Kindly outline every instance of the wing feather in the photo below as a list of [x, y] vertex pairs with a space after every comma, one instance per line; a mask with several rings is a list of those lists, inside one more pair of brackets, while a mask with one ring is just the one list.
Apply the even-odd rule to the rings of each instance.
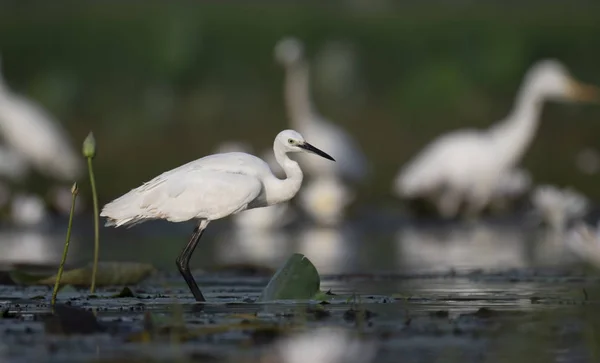
[[144, 220], [159, 219], [164, 219], [174, 222], [180, 222], [198, 218], [215, 220], [246, 209], [248, 204], [259, 196], [262, 190], [262, 184], [257, 177], [243, 174], [224, 171], [218, 171], [197, 169], [188, 170], [186, 174], [179, 177], [173, 174], [148, 188], [146, 184], [128, 193], [105, 206], [101, 215], [108, 217], [110, 224], [121, 225], [139, 223]]

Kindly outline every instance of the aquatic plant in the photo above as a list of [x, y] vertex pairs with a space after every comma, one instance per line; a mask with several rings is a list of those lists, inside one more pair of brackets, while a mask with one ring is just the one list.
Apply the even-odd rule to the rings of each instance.
[[96, 152], [96, 143], [92, 132], [90, 132], [84, 141], [82, 151], [84, 156], [87, 160], [87, 164], [88, 168], [93, 200], [94, 220], [94, 260], [90, 293], [94, 295], [96, 284], [96, 279], [99, 254], [99, 213], [97, 193], [94, 174], [93, 171], [93, 165], [92, 160], [95, 156]]
[[51, 300], [51, 305], [54, 307], [64, 267], [68, 252], [70, 242], [72, 226], [76, 200], [78, 192], [78, 188], [77, 183], [74, 183], [71, 189], [72, 197], [72, 201], [70, 211], [65, 243], [62, 257], [61, 262], [59, 266], [58, 273], [55, 280], [53, 292]]

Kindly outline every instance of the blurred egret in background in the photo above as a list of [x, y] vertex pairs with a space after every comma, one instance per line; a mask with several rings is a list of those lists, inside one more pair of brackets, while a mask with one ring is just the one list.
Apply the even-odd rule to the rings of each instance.
[[[351, 198], [341, 196], [351, 194], [347, 187], [340, 193], [330, 186], [334, 183], [341, 188], [343, 183], [349, 183], [354, 184], [364, 182], [369, 174], [370, 170], [366, 157], [354, 139], [341, 127], [322, 117], [316, 110], [311, 98], [310, 83], [310, 67], [304, 56], [303, 44], [296, 38], [288, 37], [280, 40], [275, 47], [275, 58], [285, 69], [284, 97], [288, 116], [291, 126], [316, 143], [327, 149], [338, 161], [334, 167], [321, 160], [316, 160], [299, 155], [299, 161], [306, 166], [306, 170], [311, 179], [324, 178], [318, 181], [311, 181], [306, 190], [301, 192], [301, 207], [312, 217], [318, 220], [323, 217], [323, 223], [330, 223], [332, 218], [339, 219], [343, 218], [344, 208], [351, 202]], [[322, 207], [326, 204], [331, 204], [326, 207], [327, 211]], [[338, 205], [330, 203], [340, 202]]]
[[305, 166], [307, 174], [311, 176], [334, 175], [345, 181], [356, 182], [365, 181], [370, 170], [365, 156], [353, 138], [342, 128], [319, 115], [313, 104], [310, 93], [310, 75], [308, 62], [304, 58], [302, 42], [295, 38], [284, 38], [275, 45], [275, 56], [277, 60], [285, 69], [285, 80], [284, 91], [286, 107], [291, 126], [313, 142], [328, 150], [339, 161], [332, 167], [329, 163], [299, 156], [301, 163]]
[[531, 197], [531, 202], [534, 208], [534, 212], [540, 220], [547, 224], [552, 229], [557, 232], [562, 232], [570, 221], [583, 217], [589, 208], [589, 202], [586, 197], [571, 188], [567, 188], [561, 189], [551, 185], [540, 185], [533, 190]]
[[179, 270], [197, 301], [206, 301], [190, 272], [189, 261], [204, 231], [210, 222], [250, 209], [264, 207], [290, 201], [301, 188], [303, 173], [298, 163], [288, 157], [287, 153], [312, 153], [324, 158], [334, 161], [332, 157], [308, 143], [301, 134], [293, 130], [283, 130], [274, 139], [273, 150], [278, 162], [285, 172], [286, 178], [282, 180], [274, 175], [266, 162], [256, 156], [238, 152], [210, 155], [190, 162], [160, 175], [105, 205], [100, 215], [106, 217], [108, 226], [118, 226], [135, 225], [150, 220], [165, 219], [171, 222], [199, 221], [190, 240], [176, 260]]
[[319, 272], [327, 274], [331, 273], [356, 272], [357, 263], [359, 252], [359, 246], [355, 230], [349, 226], [338, 227], [324, 226], [307, 226], [298, 233], [298, 241], [297, 252], [302, 253], [311, 260]]
[[584, 223], [580, 222], [570, 229], [564, 239], [566, 245], [570, 251], [582, 261], [584, 261], [593, 265], [597, 268], [600, 268], [600, 223], [595, 228]]
[[526, 170], [519, 168], [514, 168], [503, 174], [496, 182], [496, 186], [492, 193], [490, 204], [491, 207], [497, 210], [507, 210], [518, 200], [525, 196], [531, 188], [533, 183], [530, 173]]
[[445, 217], [453, 217], [457, 215], [462, 202], [466, 202], [468, 214], [476, 215], [489, 203], [501, 177], [519, 163], [533, 139], [538, 126], [538, 122], [544, 101], [599, 101], [600, 95], [595, 87], [581, 84], [573, 78], [562, 64], [554, 60], [544, 60], [533, 65], [526, 74], [513, 109], [507, 117], [487, 130], [458, 130], [442, 136], [432, 142], [404, 167], [399, 172], [394, 182], [394, 189], [403, 198], [433, 198], [441, 215]]
[[[33, 166], [41, 173], [62, 182], [71, 182], [81, 176], [84, 170], [83, 161], [79, 153], [75, 151], [65, 129], [45, 110], [37, 104], [25, 98], [10, 91], [1, 74], [0, 75], [0, 134], [7, 145], [22, 157], [23, 161]], [[2, 66], [0, 61], [0, 71]]]
[[300, 194], [298, 198], [299, 203], [311, 218], [318, 224], [326, 226], [333, 226], [343, 222], [345, 208], [354, 200], [354, 192], [338, 179], [333, 176], [324, 176], [318, 177], [308, 181]]

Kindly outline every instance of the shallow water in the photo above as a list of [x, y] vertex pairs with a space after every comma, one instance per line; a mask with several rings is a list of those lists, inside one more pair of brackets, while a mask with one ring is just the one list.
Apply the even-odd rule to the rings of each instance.
[[[49, 312], [50, 287], [30, 287], [0, 286], [0, 304], [11, 318], [0, 319], [0, 359], [5, 362], [51, 361], [149, 361], [170, 361], [176, 358], [185, 361], [251, 361], [265, 351], [281, 333], [251, 325], [260, 324], [279, 327], [285, 331], [327, 325], [343, 326], [378, 342], [377, 362], [426, 362], [501, 362], [595, 361], [600, 314], [596, 312], [600, 294], [600, 276], [578, 264], [576, 259], [563, 248], [559, 236], [532, 227], [520, 218], [473, 224], [388, 222], [374, 224], [349, 222], [341, 229], [294, 226], [275, 233], [266, 233], [234, 230], [225, 223], [211, 225], [192, 261], [197, 280], [210, 303], [203, 305], [195, 304], [181, 278], [174, 271], [174, 260], [194, 225], [149, 224], [145, 227], [126, 230], [102, 230], [102, 260], [132, 260], [150, 262], [162, 270], [157, 275], [132, 288], [136, 298], [111, 298], [121, 287], [100, 289], [98, 298], [89, 298], [84, 290], [61, 291], [59, 301], [80, 308], [96, 310], [99, 321], [110, 327], [108, 332], [87, 336], [62, 337], [46, 333], [42, 317]], [[313, 261], [323, 276], [321, 290], [336, 293], [326, 306], [313, 301], [260, 304], [254, 303], [271, 274], [255, 270], [252, 276], [243, 276], [231, 265], [246, 263], [276, 268], [293, 252], [304, 253]], [[28, 245], [20, 253], [18, 238], [5, 240], [1, 248], [13, 251], [10, 261], [3, 261], [6, 266], [19, 262], [55, 265], [62, 249], [62, 237], [58, 227], [54, 233], [37, 233], [47, 238], [29, 239]], [[136, 341], [147, 313], [167, 327], [182, 319], [187, 331], [174, 342], [172, 333], [154, 336], [151, 343]], [[87, 262], [91, 254], [91, 241], [84, 243], [81, 235], [92, 236], [85, 225], [75, 232], [70, 263]], [[26, 258], [34, 249], [36, 258], [30, 261]], [[247, 328], [239, 328], [242, 320], [249, 324]], [[247, 265], [244, 271], [253, 272]]]

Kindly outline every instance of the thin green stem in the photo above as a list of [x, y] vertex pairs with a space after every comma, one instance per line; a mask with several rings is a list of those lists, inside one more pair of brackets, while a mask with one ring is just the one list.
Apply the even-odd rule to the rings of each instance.
[[66, 237], [62, 258], [59, 266], [58, 273], [56, 278], [52, 296], [51, 301], [51, 306], [54, 307], [64, 267], [65, 262], [67, 257], [70, 242], [72, 226], [76, 200], [77, 196], [77, 187], [75, 183], [72, 189], [72, 200], [70, 212]]
[[87, 161], [88, 167], [93, 199], [94, 219], [94, 258], [91, 287], [90, 292], [92, 294], [96, 293], [95, 292], [96, 278], [99, 255], [99, 218], [98, 201], [95, 180], [93, 171], [92, 158], [88, 156]]

